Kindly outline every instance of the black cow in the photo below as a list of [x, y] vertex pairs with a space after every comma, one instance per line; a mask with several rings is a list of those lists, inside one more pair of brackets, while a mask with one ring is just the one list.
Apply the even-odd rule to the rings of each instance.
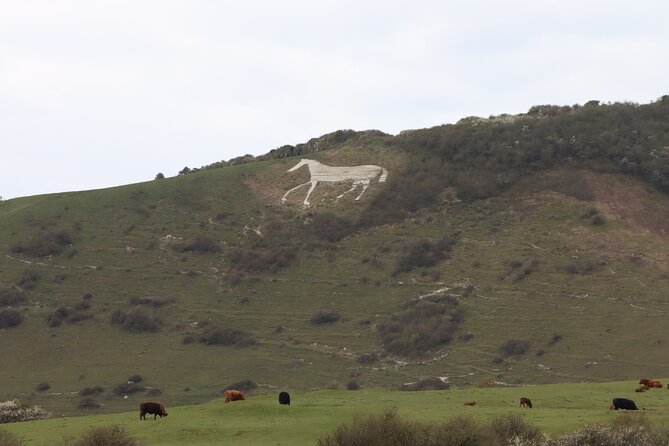
[[290, 396], [288, 392], [283, 391], [279, 393], [279, 404], [286, 405], [290, 405]]
[[638, 410], [638, 409], [634, 401], [629, 399], [623, 398], [614, 398], [611, 407], [610, 405], [610, 410], [617, 410], [621, 409], [626, 410]]
[[146, 420], [145, 416], [148, 412], [148, 414], [154, 414], [154, 421], [157, 416], [163, 417], [169, 415], [165, 410], [163, 405], [159, 403], [153, 402], [144, 402], [140, 404], [140, 419]]

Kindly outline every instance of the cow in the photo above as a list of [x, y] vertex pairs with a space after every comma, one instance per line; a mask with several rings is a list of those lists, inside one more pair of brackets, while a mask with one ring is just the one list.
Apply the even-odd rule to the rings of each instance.
[[230, 403], [228, 402], [234, 401], [245, 400], [245, 396], [243, 392], [238, 390], [234, 390], [230, 389], [232, 390], [224, 390], [225, 403]]
[[634, 401], [629, 399], [623, 398], [614, 398], [610, 407], [608, 408], [611, 410], [620, 410], [618, 409], [627, 410], [638, 410], [638, 409]]
[[146, 420], [145, 416], [148, 412], [148, 414], [154, 414], [154, 421], [157, 416], [165, 417], [169, 414], [165, 410], [164, 406], [162, 404], [155, 402], [144, 402], [140, 404], [140, 419]]
[[284, 391], [283, 391], [279, 393], [279, 404], [284, 405], [290, 405], [290, 396], [288, 392]]
[[533, 408], [532, 403], [530, 399], [525, 397], [521, 397], [520, 400], [520, 407]]
[[649, 388], [662, 388], [663, 386], [660, 381], [656, 380], [648, 379], [642, 379], [639, 381], [639, 385], [643, 385]]
[[466, 402], [465, 401], [464, 406], [468, 406], [472, 407], [476, 405], [476, 402], [474, 401], [468, 401], [470, 402]]
[[650, 387], [643, 385], [636, 389], [635, 388], [635, 392], [639, 393], [644, 392], [650, 389], [648, 388]]

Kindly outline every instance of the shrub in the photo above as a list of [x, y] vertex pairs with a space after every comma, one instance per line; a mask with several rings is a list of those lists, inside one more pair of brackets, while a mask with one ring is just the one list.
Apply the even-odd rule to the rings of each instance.
[[22, 274], [17, 283], [21, 287], [27, 289], [31, 289], [35, 287], [40, 277], [39, 271], [32, 269], [26, 269]]
[[90, 396], [96, 396], [102, 393], [105, 389], [101, 386], [97, 385], [97, 386], [90, 387], [86, 387], [82, 389], [79, 391], [79, 395], [83, 397]]
[[341, 317], [339, 313], [335, 311], [329, 310], [321, 310], [313, 314], [310, 318], [310, 323], [317, 325], [329, 324], [338, 321]]
[[556, 438], [546, 441], [544, 446], [626, 446], [633, 445], [656, 446], [666, 446], [669, 442], [669, 433], [662, 430], [654, 429], [650, 426], [641, 424], [632, 424], [625, 426], [617, 426], [593, 425], [584, 427], [574, 432], [568, 433]]
[[0, 424], [7, 423], [19, 422], [37, 420], [48, 418], [50, 414], [40, 407], [38, 406], [34, 406], [30, 407], [25, 405], [18, 400], [10, 400], [8, 401], [0, 402]]
[[495, 417], [490, 421], [489, 428], [493, 438], [497, 440], [497, 443], [501, 445], [514, 444], [529, 444], [527, 445], [537, 444], [542, 438], [542, 434], [538, 427], [534, 426], [523, 420], [522, 415], [510, 413], [508, 414]]
[[110, 426], [98, 427], [92, 428], [85, 432], [81, 439], [75, 442], [72, 446], [139, 446], [139, 444], [136, 440], [129, 436], [125, 428], [117, 425], [112, 425]]
[[402, 310], [392, 315], [390, 321], [379, 325], [378, 330], [384, 350], [392, 354], [411, 357], [421, 357], [433, 350], [449, 343], [454, 333], [458, 330], [464, 319], [464, 312], [459, 306], [458, 300], [455, 296], [437, 294], [425, 296], [408, 301]]
[[401, 385], [401, 390], [408, 391], [424, 391], [443, 390], [447, 390], [450, 388], [450, 384], [443, 381], [439, 378], [435, 377], [430, 378], [420, 379], [421, 380], [414, 382]]
[[405, 446], [413, 446], [418, 445], [427, 446], [425, 435], [426, 430], [421, 424], [401, 419], [397, 413], [396, 409], [387, 410], [382, 414], [353, 419], [353, 423], [340, 425], [330, 434], [316, 441], [318, 446], [348, 446], [352, 445]]
[[378, 361], [379, 359], [378, 355], [374, 353], [363, 353], [355, 360], [360, 364], [372, 364]]
[[395, 275], [402, 272], [408, 272], [416, 268], [423, 267], [431, 267], [436, 265], [440, 262], [449, 258], [452, 250], [456, 243], [456, 239], [446, 236], [436, 242], [425, 240], [408, 243], [402, 249], [402, 253], [398, 260], [396, 268], [393, 274]]
[[162, 390], [158, 388], [151, 388], [146, 391], [146, 395], [151, 397], [158, 396], [162, 394]]
[[137, 383], [142, 382], [143, 378], [142, 376], [138, 374], [135, 374], [128, 377], [128, 382], [130, 382]]
[[229, 261], [233, 266], [233, 270], [248, 272], [275, 272], [290, 265], [297, 257], [297, 253], [294, 248], [286, 247], [278, 247], [271, 249], [248, 249], [238, 248], [231, 251], [229, 255]]
[[347, 383], [346, 388], [351, 391], [359, 390], [362, 387], [355, 381], [351, 381]]
[[25, 254], [36, 257], [41, 257], [60, 254], [66, 247], [72, 244], [73, 239], [70, 233], [66, 230], [52, 230], [39, 235], [26, 242], [20, 242], [16, 244], [11, 248], [12, 252]]
[[23, 317], [19, 311], [9, 308], [0, 308], [0, 329], [9, 328], [14, 327], [20, 325], [23, 321]]
[[36, 386], [36, 391], [42, 392], [43, 391], [49, 390], [51, 387], [51, 385], [50, 384], [45, 382], [46, 383], [41, 383]]
[[563, 336], [561, 334], [555, 333], [548, 342], [548, 345], [551, 346], [555, 345], [558, 342], [563, 339]]
[[146, 390], [143, 385], [135, 383], [131, 383], [125, 382], [127, 383], [121, 383], [117, 385], [113, 388], [113, 393], [116, 395], [128, 395]]
[[0, 446], [22, 446], [22, 444], [20, 440], [15, 436], [9, 432], [5, 430], [0, 429]]
[[59, 327], [63, 322], [76, 323], [92, 317], [91, 315], [84, 312], [90, 308], [90, 302], [86, 301], [82, 301], [74, 305], [74, 308], [63, 306], [59, 306], [50, 313], [47, 319], [49, 327]]
[[78, 403], [78, 407], [82, 409], [93, 409], [102, 407], [101, 403], [100, 403], [96, 401], [91, 398], [84, 398]]
[[244, 392], [248, 392], [253, 389], [257, 388], [257, 384], [250, 379], [244, 379], [244, 380], [227, 385], [223, 390], [240, 390]]
[[122, 329], [132, 332], [157, 332], [161, 323], [160, 319], [152, 313], [141, 307], [136, 307], [126, 312], [120, 309], [114, 312], [111, 317], [112, 324], [120, 325]]
[[210, 253], [217, 253], [221, 251], [221, 247], [218, 241], [209, 237], [205, 236], [197, 236], [192, 242], [185, 244], [178, 244], [174, 245], [174, 249], [178, 252], [187, 252]]
[[20, 304], [26, 301], [26, 296], [24, 291], [20, 288], [14, 285], [9, 286], [0, 286], [0, 307], [6, 306], [10, 306]]
[[247, 347], [256, 344], [256, 338], [252, 335], [243, 331], [234, 329], [213, 326], [208, 328], [199, 338], [198, 341], [206, 345], [221, 345], [230, 346]]
[[500, 349], [502, 353], [505, 357], [512, 356], [520, 356], [524, 354], [528, 351], [529, 347], [529, 341], [511, 339], [506, 341], [501, 344]]
[[334, 213], [324, 212], [315, 215], [307, 227], [308, 230], [317, 237], [328, 242], [336, 242], [355, 232], [357, 228], [355, 223]]

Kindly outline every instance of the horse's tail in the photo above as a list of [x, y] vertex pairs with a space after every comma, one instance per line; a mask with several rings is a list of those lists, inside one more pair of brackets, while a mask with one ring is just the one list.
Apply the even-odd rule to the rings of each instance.
[[388, 172], [386, 168], [382, 167], [382, 173], [380, 177], [379, 178], [379, 183], [384, 182], [386, 181], [388, 174]]

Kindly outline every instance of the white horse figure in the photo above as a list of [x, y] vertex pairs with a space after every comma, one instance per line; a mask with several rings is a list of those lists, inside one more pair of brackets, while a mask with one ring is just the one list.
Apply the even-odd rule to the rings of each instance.
[[337, 200], [362, 185], [362, 191], [354, 200], [359, 200], [369, 186], [371, 180], [380, 174], [378, 182], [385, 182], [387, 178], [388, 172], [385, 168], [375, 165], [343, 166], [344, 167], [330, 166], [326, 165], [314, 160], [306, 159], [301, 159], [299, 163], [286, 172], [292, 172], [298, 169], [304, 165], [308, 166], [311, 177], [309, 181], [293, 188], [286, 192], [282, 198], [282, 202], [286, 202], [289, 193], [308, 184], [312, 184], [303, 202], [305, 207], [311, 205], [308, 200], [310, 195], [320, 181], [327, 182], [340, 182], [353, 181], [352, 188], [337, 196]]

